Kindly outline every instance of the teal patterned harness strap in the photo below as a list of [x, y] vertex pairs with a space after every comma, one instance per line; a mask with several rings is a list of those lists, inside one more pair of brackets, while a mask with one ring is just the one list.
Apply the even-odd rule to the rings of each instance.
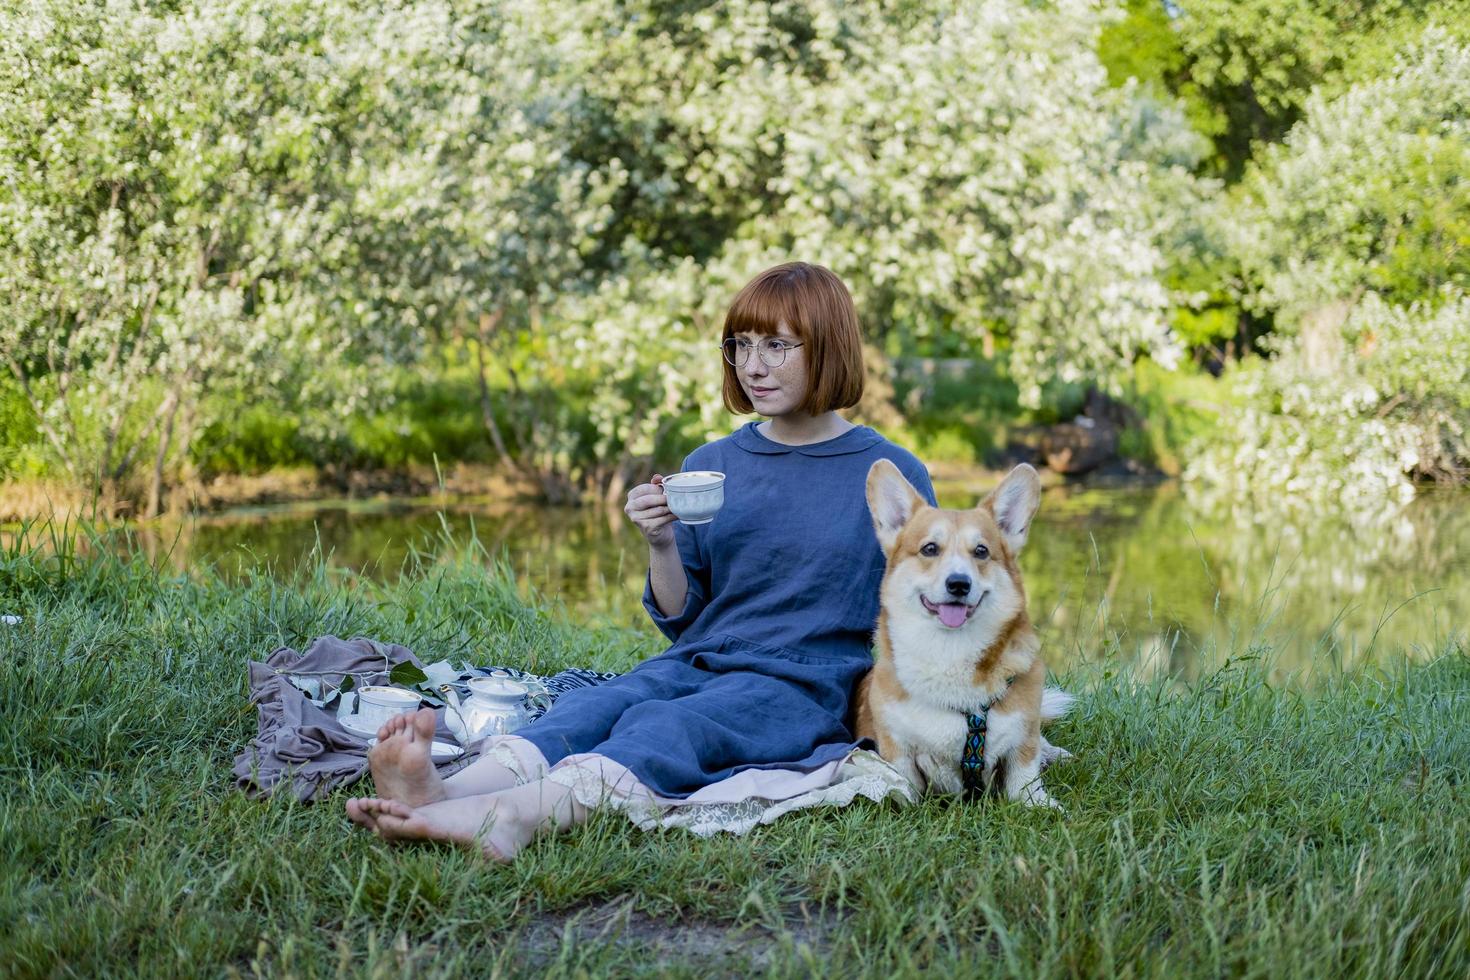
[[1014, 678], [1008, 678], [1004, 689], [977, 712], [966, 714], [967, 730], [960, 763], [960, 771], [964, 795], [978, 795], [984, 788], [984, 753], [987, 728], [988, 711], [1005, 696]]

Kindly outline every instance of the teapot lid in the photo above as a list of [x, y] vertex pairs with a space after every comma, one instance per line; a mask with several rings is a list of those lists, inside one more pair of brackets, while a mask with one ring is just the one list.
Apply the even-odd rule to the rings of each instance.
[[495, 697], [524, 697], [529, 691], [528, 686], [504, 673], [496, 671], [489, 676], [470, 679], [467, 684], [473, 694]]

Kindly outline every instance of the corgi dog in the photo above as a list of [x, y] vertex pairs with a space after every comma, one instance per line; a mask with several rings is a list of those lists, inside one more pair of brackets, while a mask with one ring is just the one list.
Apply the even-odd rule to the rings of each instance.
[[1058, 806], [1039, 782], [1043, 764], [1070, 754], [1049, 744], [1040, 734], [1040, 723], [1062, 716], [1071, 705], [1072, 696], [1044, 686], [1046, 667], [1039, 654], [1040, 641], [1030, 622], [1017, 560], [1040, 502], [1040, 477], [1028, 464], [1015, 467], [991, 494], [970, 511], [931, 508], [891, 461], [878, 460], [867, 476], [867, 498], [877, 537], [886, 559], [875, 640], [875, 664], [859, 686], [856, 704], [856, 735], [876, 741], [880, 754], [921, 792], [956, 793], [992, 785], [998, 769], [1006, 797], [1031, 805]]

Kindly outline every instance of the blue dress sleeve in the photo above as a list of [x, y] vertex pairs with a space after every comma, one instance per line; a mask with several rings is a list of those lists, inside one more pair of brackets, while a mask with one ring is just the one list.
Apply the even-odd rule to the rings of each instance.
[[[683, 609], [673, 616], [664, 616], [654, 600], [650, 574], [646, 577], [643, 604], [655, 626], [671, 640], [676, 642], [684, 632], [698, 617], [710, 601], [712, 591], [710, 565], [703, 543], [703, 533], [697, 533], [695, 528], [677, 521], [672, 524], [687, 584], [687, 593]], [[681, 470], [701, 468], [694, 458], [698, 450], [684, 460]]]
[[900, 469], [903, 474], [931, 506], [937, 506], [937, 498], [928, 469], [924, 464], [915, 457], [909, 456], [908, 465], [900, 465]]
[[673, 616], [664, 616], [654, 600], [650, 573], [646, 578], [643, 604], [655, 626], [671, 640], [676, 642], [684, 632], [698, 617], [710, 600], [710, 570], [694, 528], [675, 521], [674, 531], [687, 583], [687, 592], [683, 609]]

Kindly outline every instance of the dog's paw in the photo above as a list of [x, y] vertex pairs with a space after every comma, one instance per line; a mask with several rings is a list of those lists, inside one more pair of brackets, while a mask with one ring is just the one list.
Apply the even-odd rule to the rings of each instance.
[[1028, 807], [1034, 807], [1047, 808], [1062, 812], [1063, 808], [1060, 803], [1053, 798], [1038, 783], [1031, 783], [1018, 796], [1017, 801]]
[[963, 781], [958, 768], [951, 760], [939, 760], [931, 756], [918, 756], [917, 767], [923, 774], [928, 792], [932, 794], [950, 795], [961, 794], [964, 790]]
[[1073, 753], [1048, 741], [1045, 736], [1041, 736], [1039, 743], [1039, 765], [1044, 768], [1055, 763], [1074, 758]]

